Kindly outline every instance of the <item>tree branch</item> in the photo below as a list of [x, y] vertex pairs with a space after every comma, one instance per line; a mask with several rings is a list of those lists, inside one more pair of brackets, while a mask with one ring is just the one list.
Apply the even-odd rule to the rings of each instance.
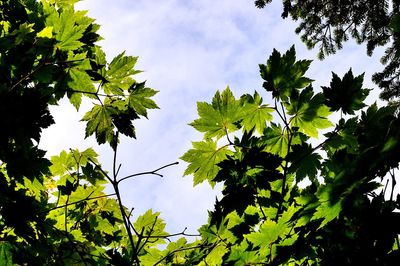
[[118, 184], [123, 181], [132, 177], [143, 175], [156, 175], [160, 177], [162, 177], [164, 176], [158, 173], [157, 172], [165, 168], [175, 165], [179, 164], [179, 162], [175, 162], [163, 166], [159, 168], [152, 171], [143, 172], [130, 175], [124, 177], [117, 181], [117, 185]]
[[82, 202], [87, 201], [93, 200], [106, 197], [114, 196], [117, 194], [113, 193], [99, 196], [94, 197], [90, 197], [94, 192], [94, 191], [90, 193], [89, 196], [84, 199], [69, 203], [60, 206], [56, 206], [52, 208], [48, 209], [44, 211], [43, 212], [43, 213], [47, 213], [52, 211], [55, 210], [66, 207], [67, 206], [74, 205]]

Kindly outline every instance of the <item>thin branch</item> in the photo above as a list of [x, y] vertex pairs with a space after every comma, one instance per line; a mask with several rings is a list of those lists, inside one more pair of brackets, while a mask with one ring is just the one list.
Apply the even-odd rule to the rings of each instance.
[[118, 177], [119, 172], [121, 168], [122, 164], [119, 164], [118, 168], [117, 169], [116, 174]]
[[[129, 217], [127, 217], [124, 207], [122, 203], [122, 200], [118, 185], [118, 182], [112, 181], [110, 182], [113, 186], [117, 199], [120, 211], [123, 219], [124, 225], [128, 235], [128, 238], [132, 248], [132, 262], [135, 261], [139, 265], [140, 265], [140, 261], [138, 257], [138, 253], [136, 248], [134, 244], [133, 237], [132, 233], [130, 229], [130, 222]], [[116, 179], [116, 177], [113, 178]]]
[[71, 90], [67, 92], [75, 93], [79, 93], [91, 95], [103, 97], [115, 98], [116, 97], [125, 97], [125, 98], [129, 96], [130, 95], [124, 95], [126, 94], [121, 95], [115, 94], [116, 95], [108, 94], [104, 94], [97, 92], [99, 91], [93, 92], [79, 90], [73, 89], [75, 90]]
[[[141, 233], [138, 237], [137, 248], [137, 252], [140, 253], [140, 252], [145, 246], [149, 241], [150, 239], [150, 237], [145, 237], [143, 236], [143, 232], [145, 228], [144, 226]], [[152, 225], [151, 225], [149, 234], [151, 235], [151, 234], [154, 230], [154, 228], [157, 222], [158, 218], [158, 216], [156, 216]], [[140, 243], [143, 238], [144, 240], [144, 242], [140, 247]]]
[[181, 236], [195, 237], [199, 237], [202, 235], [198, 234], [188, 234], [186, 233], [187, 227], [185, 227], [183, 231], [178, 233], [171, 234], [165, 235], [153, 235], [145, 236], [143, 237], [150, 238], [163, 238], [167, 239], [172, 237]]
[[224, 126], [226, 136], [229, 144], [232, 145], [234, 145], [234, 143], [230, 140], [227, 128], [225, 127]]
[[117, 181], [117, 185], [118, 184], [123, 181], [129, 178], [137, 176], [146, 175], [156, 175], [160, 177], [162, 177], [164, 176], [158, 173], [157, 172], [165, 168], [175, 165], [179, 164], [179, 162], [175, 162], [163, 166], [159, 168], [152, 171], [143, 172], [130, 175], [124, 177]]
[[68, 204], [70, 197], [70, 195], [67, 196], [66, 204], [64, 206], [65, 209], [64, 214], [65, 218], [64, 216], [64, 228], [66, 233], [68, 233], [68, 224], [67, 226], [68, 218]]
[[259, 206], [259, 208], [263, 216], [264, 220], [267, 220], [267, 217], [265, 213], [264, 214], [264, 209], [263, 211], [261, 204], [257, 201], [259, 201], [259, 197], [256, 197], [257, 203]]
[[390, 173], [392, 181], [392, 185], [391, 196], [390, 198], [393, 202], [394, 196], [394, 192], [396, 184], [396, 180], [395, 171], [393, 168], [391, 173], [390, 171]]
[[[113, 181], [117, 184], [118, 184], [117, 179], [117, 177], [118, 173], [116, 169], [117, 153], [117, 149], [118, 145], [115, 145], [113, 158]], [[119, 132], [120, 131], [116, 131], [115, 135], [115, 139], [118, 140]]]
[[[205, 247], [207, 247], [207, 244], [205, 243], [190, 247], [185, 247], [177, 249], [173, 251], [172, 251], [155, 263], [153, 266], [159, 265], [159, 264], [170, 256], [174, 254], [175, 253], [183, 251], [195, 249], [199, 249]], [[213, 248], [217, 245], [215, 244], [211, 244], [209, 245], [210, 249], [211, 247]]]
[[56, 206], [52, 208], [48, 209], [42, 212], [45, 213], [50, 212], [58, 209], [63, 208], [67, 206], [74, 205], [82, 202], [87, 201], [93, 200], [106, 197], [115, 196], [115, 193], [104, 195], [94, 197], [90, 197], [90, 195], [92, 195], [94, 191], [90, 193], [90, 194], [87, 198], [73, 202], [64, 205], [58, 206]]

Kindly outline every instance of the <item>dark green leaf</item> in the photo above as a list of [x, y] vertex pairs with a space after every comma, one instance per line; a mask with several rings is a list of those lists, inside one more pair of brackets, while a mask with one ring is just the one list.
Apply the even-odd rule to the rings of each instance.
[[345, 114], [354, 114], [354, 112], [364, 107], [365, 106], [364, 101], [368, 95], [370, 90], [362, 88], [364, 74], [353, 78], [352, 70], [350, 69], [344, 76], [342, 80], [334, 73], [332, 73], [332, 80], [329, 87], [322, 87], [324, 95], [326, 99], [326, 105], [330, 107], [332, 111], [337, 111], [341, 109]]

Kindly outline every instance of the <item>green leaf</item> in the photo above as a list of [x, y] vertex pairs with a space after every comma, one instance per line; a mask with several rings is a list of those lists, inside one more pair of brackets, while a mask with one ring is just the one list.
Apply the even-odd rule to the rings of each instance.
[[319, 167], [320, 169], [322, 157], [312, 149], [311, 145], [305, 143], [302, 145], [292, 145], [292, 152], [287, 156], [287, 160], [291, 162], [289, 169], [289, 173], [296, 173], [296, 182], [301, 182], [306, 176], [313, 182], [318, 182], [317, 175]]
[[52, 165], [50, 167], [51, 172], [53, 176], [57, 176], [62, 175], [67, 171], [73, 168], [76, 164], [75, 160], [74, 159], [70, 154], [65, 151], [62, 151], [59, 156], [53, 156], [51, 157], [51, 161]]
[[287, 229], [288, 228], [284, 227], [269, 219], [268, 219], [260, 226], [260, 230], [258, 232], [254, 232], [249, 234], [245, 236], [247, 240], [251, 243], [256, 246], [269, 246], [273, 243], [278, 240], [278, 239]]
[[12, 266], [17, 265], [13, 263], [12, 256], [12, 251], [11, 253], [12, 246], [11, 244], [5, 241], [1, 241], [0, 244], [0, 266]]
[[213, 248], [211, 251], [202, 262], [197, 265], [202, 266], [218, 266], [223, 264], [223, 256], [228, 252], [228, 248], [224, 245], [220, 244]]
[[74, 50], [80, 48], [83, 44], [80, 40], [83, 36], [83, 34], [90, 23], [86, 24], [80, 25], [76, 23], [77, 15], [74, 11], [72, 7], [67, 7], [62, 10], [60, 14], [56, 12], [52, 12], [48, 17], [46, 21], [46, 27], [52, 27], [57, 41], [56, 48], [63, 51]]
[[293, 203], [286, 211], [282, 213], [277, 222], [270, 219], [266, 219], [260, 227], [259, 231], [251, 233], [245, 236], [247, 240], [248, 240], [253, 244], [257, 246], [268, 246], [273, 243], [277, 241], [279, 238], [284, 239], [289, 232], [291, 231], [292, 227], [290, 221], [294, 214], [297, 210]]
[[198, 115], [201, 117], [189, 124], [200, 132], [204, 132], [204, 138], [206, 139], [214, 137], [221, 138], [227, 134], [238, 130], [239, 128], [237, 124], [242, 118], [242, 110], [240, 104], [240, 102], [236, 100], [228, 86], [221, 94], [218, 90], [213, 99], [211, 104], [203, 102], [198, 102], [197, 105]]
[[18, 45], [24, 42], [28, 38], [28, 34], [32, 33], [34, 31], [33, 29], [34, 23], [29, 24], [27, 23], [22, 23], [24, 24], [20, 24], [18, 30], [15, 30], [10, 34], [15, 35], [16, 35], [15, 41], [15, 45]]
[[189, 164], [184, 173], [184, 175], [194, 174], [194, 185], [199, 184], [206, 180], [213, 186], [214, 184], [213, 179], [217, 174], [220, 168], [217, 165], [217, 164], [228, 157], [226, 156], [232, 153], [232, 151], [228, 150], [226, 145], [217, 149], [217, 143], [209, 139], [205, 140], [207, 141], [197, 142], [192, 142], [193, 148], [188, 151], [180, 158]]
[[288, 150], [289, 136], [287, 131], [282, 129], [281, 125], [273, 123], [271, 123], [271, 126], [266, 128], [262, 137], [262, 139], [266, 146], [265, 150], [271, 153], [276, 154], [284, 158], [288, 152]]
[[326, 105], [330, 107], [332, 111], [337, 111], [341, 109], [345, 114], [355, 114], [353, 112], [365, 107], [364, 101], [368, 95], [370, 90], [362, 88], [364, 76], [364, 74], [354, 77], [351, 68], [344, 76], [342, 80], [334, 73], [332, 73], [332, 80], [329, 87], [322, 87], [324, 95], [326, 99]]
[[274, 49], [272, 54], [269, 58], [266, 65], [259, 64], [261, 77], [265, 80], [263, 86], [267, 91], [271, 91], [274, 97], [285, 102], [291, 94], [293, 90], [303, 88], [309, 85], [313, 81], [305, 76], [304, 75], [308, 69], [311, 62], [310, 60], [304, 60], [296, 61], [296, 53], [293, 45], [283, 56], [278, 51]]
[[[165, 231], [165, 224], [163, 220], [158, 216], [160, 216], [160, 212], [155, 212], [153, 213], [152, 209], [149, 209], [142, 215], [138, 217], [134, 224], [134, 227], [137, 232], [140, 232], [144, 238], [152, 236], [164, 236], [168, 234]], [[165, 242], [164, 238], [160, 237], [161, 238], [153, 238], [146, 244], [149, 245], [153, 245], [164, 244]]]
[[358, 128], [358, 118], [354, 117], [346, 121], [343, 119], [340, 120], [334, 132], [329, 132], [324, 135], [328, 138], [323, 146], [324, 150], [327, 151], [329, 156], [332, 156], [336, 152], [342, 149], [346, 149], [348, 153], [353, 153], [353, 154], [357, 153], [359, 148], [359, 144], [356, 135], [358, 134], [354, 131]]
[[247, 265], [256, 265], [264, 262], [263, 259], [265, 258], [260, 258], [260, 256], [257, 251], [249, 251], [249, 245], [247, 241], [243, 241], [238, 245], [233, 245], [227, 261], [231, 263], [230, 265], [238, 266]]
[[111, 94], [124, 95], [123, 91], [128, 90], [132, 85], [135, 81], [130, 77], [142, 71], [135, 70], [134, 67], [137, 61], [138, 57], [129, 56], [125, 56], [125, 51], [114, 58], [109, 65], [105, 77], [107, 81], [103, 86], [104, 92], [107, 94]]
[[95, 104], [91, 111], [87, 112], [82, 119], [82, 121], [87, 121], [86, 132], [86, 138], [94, 134], [96, 135], [97, 142], [100, 144], [107, 142], [112, 143], [114, 139], [114, 134], [112, 120], [112, 115], [116, 113], [115, 108], [107, 105], [99, 105]]
[[76, 92], [69, 92], [69, 100], [78, 111], [81, 103], [82, 92], [87, 92], [87, 94], [85, 94], [93, 97], [96, 92], [96, 89], [92, 81], [90, 76], [84, 71], [80, 70], [76, 68], [72, 68], [69, 72], [71, 80], [71, 81], [68, 82], [68, 86], [74, 91], [78, 91]]
[[53, 36], [53, 28], [52, 26], [48, 26], [44, 28], [43, 27], [43, 31], [42, 29], [39, 33], [38, 32], [36, 36], [39, 38], [50, 38], [50, 40]]
[[138, 114], [143, 116], [147, 118], [147, 109], [158, 109], [158, 107], [155, 102], [150, 98], [155, 95], [158, 91], [145, 87], [145, 83], [144, 82], [142, 83], [135, 83], [130, 87], [129, 91], [130, 93], [128, 101], [129, 102], [129, 106], [135, 110]]
[[342, 206], [341, 201], [337, 201], [336, 203], [332, 203], [330, 199], [329, 192], [326, 190], [319, 195], [319, 203], [320, 203], [316, 209], [316, 211], [313, 215], [312, 219], [310, 220], [322, 220], [321, 224], [320, 224], [319, 228], [323, 227], [338, 216], [342, 210]]
[[261, 97], [256, 91], [253, 96], [246, 94], [241, 97], [241, 102], [243, 109], [243, 118], [242, 123], [245, 130], [249, 132], [254, 128], [258, 131], [261, 135], [266, 127], [266, 123], [272, 121], [273, 117], [271, 113], [275, 110], [267, 105], [262, 104], [263, 99]]
[[290, 98], [290, 104], [285, 102], [285, 106], [287, 110], [289, 115], [291, 115], [290, 119], [290, 123], [292, 127], [296, 127], [301, 132], [311, 137], [318, 138], [318, 129], [324, 129], [329, 127], [333, 125], [328, 119], [328, 117], [331, 113], [328, 107], [324, 103], [324, 98], [322, 94], [318, 94], [314, 95], [311, 85], [305, 89], [298, 95], [297, 93], [293, 93]]

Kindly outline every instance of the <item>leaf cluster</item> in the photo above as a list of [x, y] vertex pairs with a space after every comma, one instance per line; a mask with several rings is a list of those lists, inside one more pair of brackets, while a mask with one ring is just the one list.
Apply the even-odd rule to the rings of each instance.
[[[212, 184], [223, 183], [222, 196], [216, 200], [214, 210], [209, 213], [209, 222], [199, 230], [204, 242], [214, 247], [201, 258], [205, 265], [387, 265], [395, 265], [398, 257], [398, 218], [399, 198], [394, 190], [398, 164], [399, 136], [399, 120], [394, 107], [378, 108], [376, 104], [366, 107], [364, 102], [369, 90], [362, 87], [363, 75], [353, 76], [351, 69], [341, 78], [333, 72], [330, 86], [322, 87], [322, 93], [314, 93], [310, 78], [304, 76], [311, 62], [304, 60], [296, 61], [294, 46], [283, 55], [274, 50], [265, 65], [259, 65], [266, 92], [271, 93], [274, 104], [268, 107], [268, 115], [256, 119], [246, 120], [246, 114], [252, 111], [251, 103], [262, 94], [255, 92], [254, 97], [245, 95], [236, 99], [229, 88], [217, 93], [212, 104], [202, 103], [198, 105], [199, 118], [190, 124], [205, 135], [203, 142], [193, 142], [193, 148], [181, 157], [189, 164], [185, 173], [194, 175], [194, 185], [206, 180]], [[329, 116], [339, 111], [348, 115], [335, 123]], [[392, 187], [379, 188], [386, 177], [390, 179]], [[204, 112], [204, 106], [208, 107], [211, 112]], [[210, 143], [207, 149], [201, 144]]]
[[[352, 38], [359, 44], [366, 43], [367, 53], [370, 56], [377, 47], [386, 46], [385, 55], [380, 59], [384, 66], [383, 70], [373, 75], [373, 81], [382, 89], [381, 98], [385, 100], [390, 100], [394, 105], [399, 106], [399, 49], [399, 16], [400, 6], [397, 1], [379, 0], [380, 1], [373, 0], [353, 1], [349, 0], [337, 2], [328, 0], [322, 1], [310, 1], [302, 2], [290, 0], [283, 1], [283, 7], [282, 18], [290, 17], [299, 23], [296, 29], [296, 33], [301, 35], [301, 39], [309, 49], [319, 46], [319, 51], [318, 56], [322, 59], [326, 56], [334, 53], [343, 47], [343, 43]], [[255, 5], [259, 8], [263, 8], [272, 1], [266, 0], [256, 0]]]
[[[151, 98], [158, 92], [133, 79], [140, 71], [135, 69], [137, 58], [121, 53], [109, 62], [97, 42], [103, 38], [97, 33], [99, 25], [83, 11], [75, 11], [74, 6], [77, 0], [7, 0], [0, 3], [0, 109], [4, 116], [0, 138], [0, 181], [1, 185], [0, 198], [0, 264], [61, 265], [106, 265], [139, 262], [139, 254], [146, 253], [148, 248], [158, 245], [167, 235], [163, 230], [163, 223], [156, 213], [146, 213], [145, 224], [136, 224], [139, 230], [132, 236], [135, 227], [131, 215], [123, 205], [118, 188], [117, 171], [111, 178], [101, 166], [93, 149], [88, 149], [82, 152], [78, 150], [64, 151], [48, 160], [44, 151], [38, 148], [42, 130], [55, 123], [48, 106], [56, 104], [65, 96], [78, 111], [85, 96], [93, 102], [93, 108], [81, 119], [86, 122], [86, 138], [94, 134], [98, 144], [108, 143], [116, 151], [120, 133], [135, 138], [135, 128], [132, 121], [148, 115], [148, 110], [159, 108]], [[105, 183], [110, 183], [116, 188], [112, 194], [105, 194]], [[156, 227], [147, 224], [150, 218]], [[155, 241], [149, 240], [156, 234]], [[156, 174], [160, 168], [149, 174]]]

